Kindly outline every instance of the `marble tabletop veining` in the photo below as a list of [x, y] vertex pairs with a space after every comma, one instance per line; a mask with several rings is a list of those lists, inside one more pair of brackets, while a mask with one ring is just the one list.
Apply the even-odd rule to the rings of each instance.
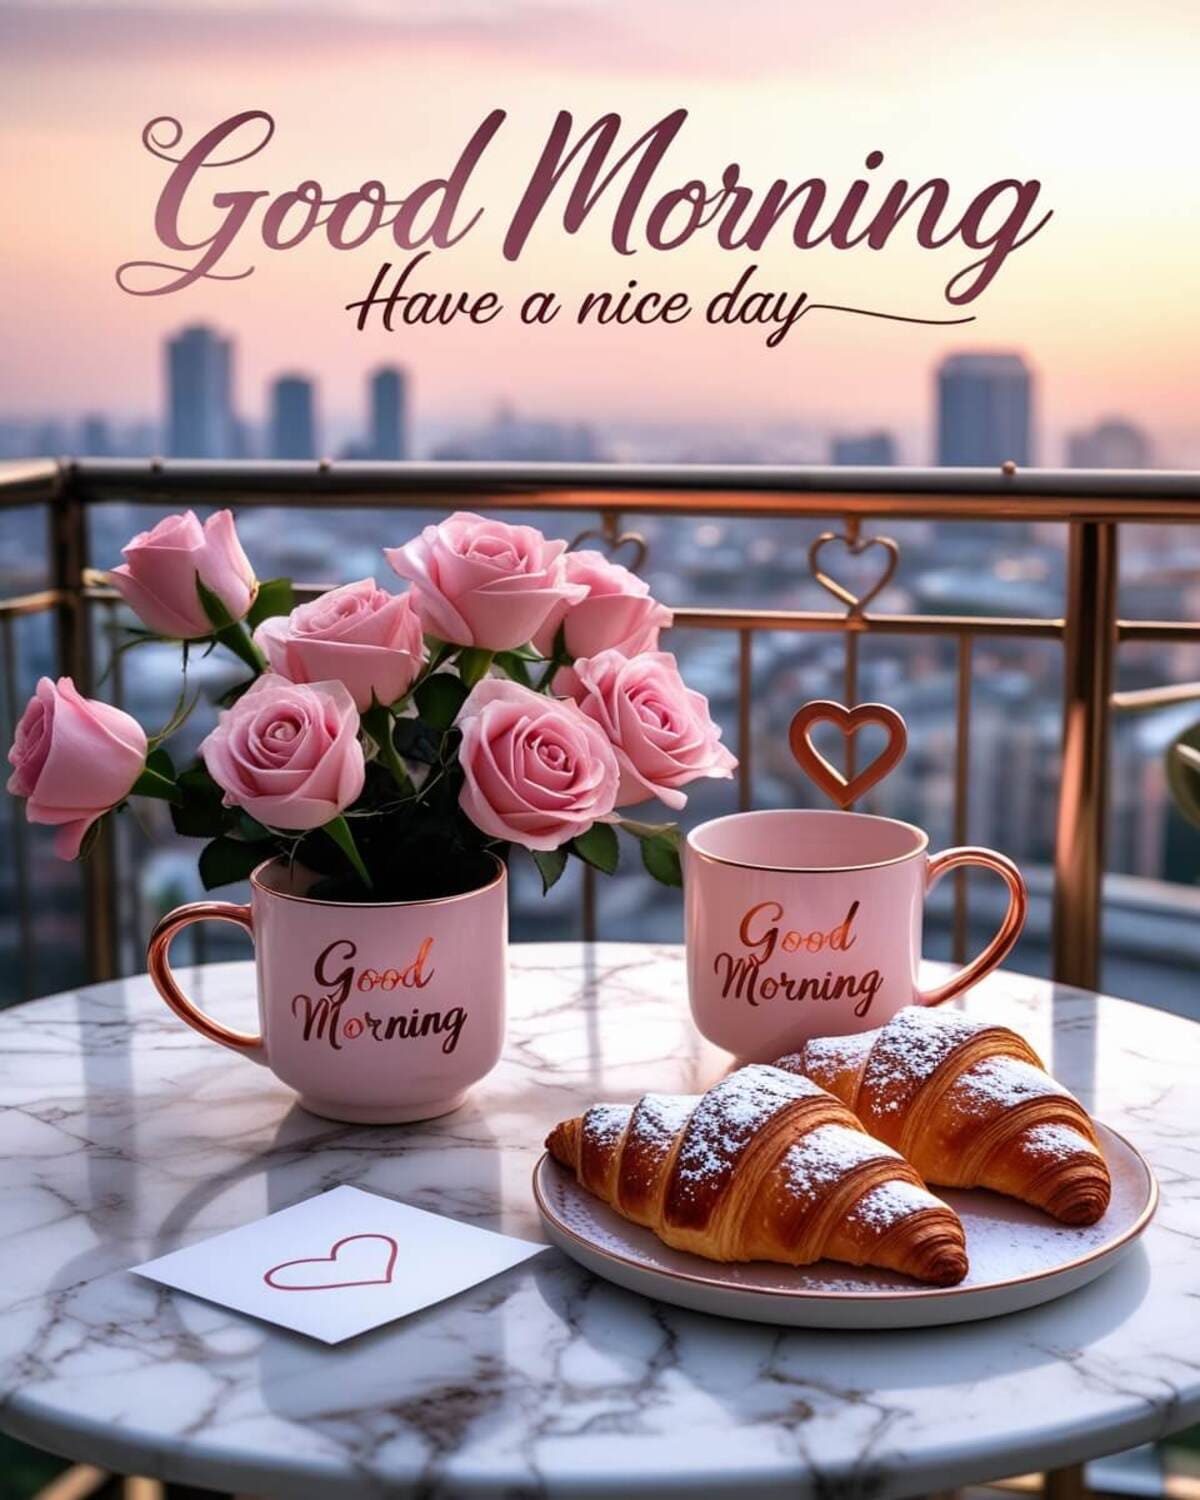
[[[1200, 1418], [1200, 1026], [1162, 1012], [1002, 973], [977, 988], [966, 1008], [1016, 1025], [1098, 1116], [1133, 1140], [1153, 1164], [1163, 1189], [1159, 1214], [1144, 1239], [1110, 1274], [1059, 1302], [992, 1322], [883, 1334], [780, 1330], [664, 1307], [592, 1278], [555, 1249], [457, 1298], [333, 1349], [130, 1276], [129, 1266], [348, 1182], [489, 1228], [541, 1239], [529, 1179], [549, 1126], [595, 1101], [706, 1087], [727, 1060], [698, 1039], [687, 1014], [681, 949], [612, 944], [519, 946], [512, 951], [511, 1029], [504, 1061], [454, 1116], [412, 1127], [345, 1127], [305, 1115], [269, 1073], [204, 1041], [173, 1018], [142, 977], [33, 1003], [0, 1016], [0, 1429], [71, 1457], [180, 1482], [275, 1496], [568, 1497], [900, 1496], [1079, 1460], [1164, 1435]], [[194, 972], [184, 983], [213, 1014], [242, 1026], [253, 1016], [253, 968], [237, 963]]]

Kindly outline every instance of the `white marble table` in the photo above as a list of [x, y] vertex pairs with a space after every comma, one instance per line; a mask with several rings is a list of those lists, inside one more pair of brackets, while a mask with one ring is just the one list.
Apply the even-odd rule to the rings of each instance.
[[[1141, 1146], [1161, 1177], [1163, 1206], [1144, 1242], [1108, 1276], [1058, 1303], [997, 1321], [915, 1333], [836, 1334], [737, 1324], [653, 1304], [588, 1276], [555, 1250], [444, 1305], [333, 1350], [129, 1276], [126, 1267], [347, 1181], [508, 1233], [539, 1236], [528, 1180], [548, 1126], [595, 1100], [704, 1086], [724, 1063], [689, 1027], [680, 950], [629, 945], [545, 945], [514, 950], [511, 1039], [504, 1062], [458, 1114], [423, 1126], [344, 1128], [304, 1115], [269, 1074], [208, 1044], [177, 1022], [140, 978], [41, 1001], [0, 1017], [0, 1428], [65, 1456], [181, 1482], [283, 1497], [622, 1497], [897, 1496], [1077, 1461], [1167, 1434], [1200, 1417], [1200, 1026], [1147, 1008], [999, 974], [974, 993], [968, 1008], [1017, 1024], [1091, 1108]], [[226, 1020], [248, 1025], [253, 1003], [250, 965], [216, 965], [189, 979], [189, 989]]]

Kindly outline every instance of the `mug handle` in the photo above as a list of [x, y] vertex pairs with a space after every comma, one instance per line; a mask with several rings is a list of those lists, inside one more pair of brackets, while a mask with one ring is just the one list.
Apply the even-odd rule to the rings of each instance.
[[1001, 963], [1013, 947], [1023, 927], [1027, 911], [1028, 895], [1026, 884], [1016, 865], [1004, 855], [982, 847], [965, 846], [948, 849], [929, 858], [926, 874], [926, 892], [946, 873], [957, 867], [978, 866], [990, 869], [1001, 876], [1008, 888], [1009, 904], [999, 929], [980, 954], [943, 984], [917, 994], [916, 1003], [925, 1006], [938, 1005], [961, 993]]
[[169, 949], [175, 935], [185, 927], [202, 920], [224, 921], [241, 927], [253, 936], [253, 920], [251, 906], [225, 902], [196, 902], [179, 907], [160, 920], [150, 938], [147, 953], [148, 972], [160, 995], [174, 1013], [204, 1037], [261, 1063], [267, 1061], [262, 1034], [242, 1032], [227, 1026], [202, 1012], [182, 991], [169, 964]]

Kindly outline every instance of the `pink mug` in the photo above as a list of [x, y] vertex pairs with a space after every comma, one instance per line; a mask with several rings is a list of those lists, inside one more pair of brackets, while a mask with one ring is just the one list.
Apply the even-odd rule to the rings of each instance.
[[[147, 949], [149, 974], [167, 1005], [201, 1035], [266, 1066], [299, 1094], [301, 1105], [315, 1115], [356, 1123], [397, 1123], [432, 1118], [458, 1108], [470, 1087], [494, 1068], [503, 1046], [506, 1002], [507, 873], [493, 855], [495, 874], [487, 884], [464, 894], [426, 901], [354, 904], [313, 899], [304, 893], [314, 877], [277, 859], [258, 867], [251, 877], [251, 903], [199, 902], [177, 908], [159, 923]], [[211, 919], [238, 924], [254, 935], [260, 1033], [239, 1032], [202, 1013], [182, 991], [167, 961], [173, 935], [192, 922]]]
[[[1005, 959], [1022, 929], [1027, 905], [1026, 886], [1016, 866], [1002, 854], [976, 847], [953, 848], [929, 857], [927, 835], [912, 825], [886, 818], [842, 811], [776, 810], [729, 815], [698, 826], [687, 836], [685, 894], [688, 987], [695, 1024], [710, 1041], [747, 1061], [771, 1061], [813, 1037], [848, 1034], [880, 1026], [905, 1005], [937, 1005], [962, 992]], [[997, 872], [1008, 886], [1009, 906], [1000, 927], [983, 952], [946, 982], [926, 992], [918, 987], [925, 896], [934, 882], [949, 870], [974, 864]]]

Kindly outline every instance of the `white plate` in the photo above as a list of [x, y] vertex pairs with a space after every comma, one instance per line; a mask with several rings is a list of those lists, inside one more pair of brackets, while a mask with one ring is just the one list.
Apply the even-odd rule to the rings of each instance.
[[1116, 1264], [1146, 1228], [1157, 1206], [1158, 1187], [1150, 1168], [1134, 1147], [1110, 1128], [1097, 1127], [1114, 1183], [1108, 1213], [1094, 1227], [1070, 1228], [1023, 1204], [982, 1190], [942, 1192], [964, 1222], [970, 1266], [966, 1280], [952, 1288], [924, 1287], [896, 1273], [824, 1261], [798, 1269], [762, 1262], [727, 1266], [666, 1247], [649, 1231], [623, 1219], [577, 1184], [574, 1178], [546, 1153], [534, 1168], [533, 1191], [550, 1241], [596, 1275], [658, 1300], [701, 1311], [751, 1321], [801, 1326], [875, 1329], [940, 1325], [986, 1318], [1035, 1306], [1081, 1287]]

